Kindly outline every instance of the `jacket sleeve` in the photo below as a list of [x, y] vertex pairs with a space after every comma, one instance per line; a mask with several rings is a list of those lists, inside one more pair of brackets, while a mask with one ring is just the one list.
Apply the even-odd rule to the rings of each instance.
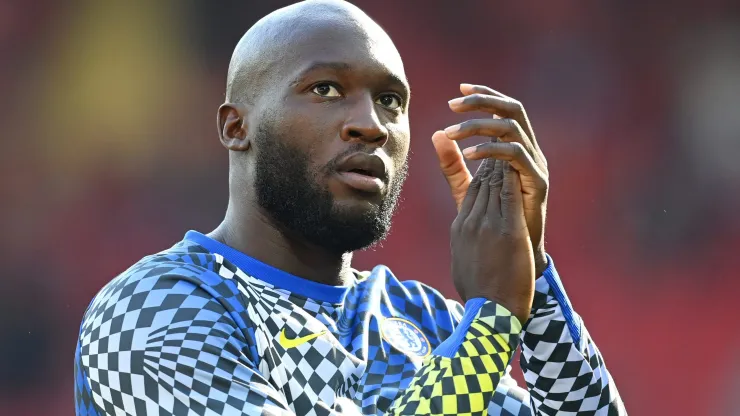
[[[467, 414], [555, 415], [560, 414], [585, 415], [626, 415], [622, 401], [600, 353], [566, 295], [550, 257], [549, 266], [536, 282], [534, 302], [530, 317], [524, 326], [507, 310], [494, 302], [479, 298], [468, 301], [461, 321], [450, 337], [437, 347], [431, 356], [427, 358], [407, 389], [398, 395], [391, 408], [390, 414], [428, 414], [432, 415]], [[521, 364], [528, 390], [521, 389], [507, 373], [507, 367], [518, 344], [522, 347]]]
[[88, 309], [83, 320], [75, 358], [75, 402], [77, 415], [117, 415], [122, 414], [181, 415], [185, 414], [228, 415], [292, 414], [284, 398], [259, 372], [250, 356], [249, 349], [234, 316], [208, 292], [209, 288], [172, 275], [161, 275], [153, 277], [145, 277], [132, 283], [122, 282], [112, 285], [99, 294]]
[[530, 405], [536, 414], [549, 415], [562, 414], [627, 415], [614, 382], [597, 347], [585, 327], [581, 318], [574, 310], [566, 294], [552, 260], [548, 258], [549, 264], [542, 277], [537, 279], [533, 307], [529, 320], [524, 325], [521, 340], [521, 366], [530, 396]]
[[503, 377], [518, 343], [521, 324], [506, 308], [494, 302], [481, 298], [468, 300], [465, 307], [465, 312], [459, 325], [448, 339], [438, 346], [424, 362], [407, 388], [395, 399], [388, 413], [395, 415], [442, 415], [465, 414], [481, 415], [486, 413], [495, 391]]

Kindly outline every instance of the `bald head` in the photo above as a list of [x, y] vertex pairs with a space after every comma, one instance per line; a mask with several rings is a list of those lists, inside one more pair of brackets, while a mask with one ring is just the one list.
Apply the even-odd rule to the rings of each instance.
[[406, 173], [410, 137], [408, 119], [409, 89], [400, 55], [387, 34], [363, 12], [349, 3], [334, 1], [306, 1], [279, 10], [258, 21], [237, 44], [229, 68], [226, 101], [218, 110], [219, 139], [230, 152], [230, 216], [247, 218], [255, 205], [286, 235], [292, 235], [336, 253], [342, 253], [368, 246], [385, 235]]
[[290, 64], [312, 59], [311, 53], [334, 48], [337, 42], [349, 36], [355, 38], [369, 49], [383, 52], [383, 60], [403, 72], [402, 61], [391, 39], [380, 26], [356, 6], [344, 1], [320, 0], [316, 1], [308, 0], [285, 7], [271, 13], [260, 20], [249, 29], [236, 46], [229, 65], [227, 80], [226, 102], [253, 102], [270, 84], [293, 68]]

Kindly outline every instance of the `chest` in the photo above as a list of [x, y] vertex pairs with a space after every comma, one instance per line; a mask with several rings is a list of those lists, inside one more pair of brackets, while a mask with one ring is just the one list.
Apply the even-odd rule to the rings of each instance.
[[360, 310], [336, 308], [330, 305], [319, 304], [309, 305], [287, 298], [285, 303], [276, 303], [275, 307], [253, 319], [260, 372], [274, 387], [282, 392], [288, 402], [298, 414], [331, 414], [340, 403], [349, 401], [364, 414], [374, 414], [387, 408], [400, 390], [406, 387], [432, 348], [430, 341], [414, 323], [391, 310], [370, 305]]

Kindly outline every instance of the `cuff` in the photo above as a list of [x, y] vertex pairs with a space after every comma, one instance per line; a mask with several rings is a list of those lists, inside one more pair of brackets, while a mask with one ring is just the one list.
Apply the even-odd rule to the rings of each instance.
[[468, 300], [465, 305], [465, 312], [460, 322], [451, 335], [434, 350], [434, 355], [450, 358], [454, 357], [462, 344], [465, 340], [470, 327], [475, 319], [485, 319], [494, 331], [507, 336], [507, 340], [510, 334], [519, 334], [522, 329], [521, 323], [505, 308], [497, 303], [484, 298], [474, 298]]
[[[558, 273], [555, 268], [553, 259], [547, 254], [548, 264], [541, 277], [536, 281], [535, 291], [545, 294], [554, 298], [560, 306], [572, 337], [575, 344], [580, 346], [582, 335], [580, 318], [576, 314], [566, 293]], [[533, 307], [532, 315], [536, 315], [537, 306]]]

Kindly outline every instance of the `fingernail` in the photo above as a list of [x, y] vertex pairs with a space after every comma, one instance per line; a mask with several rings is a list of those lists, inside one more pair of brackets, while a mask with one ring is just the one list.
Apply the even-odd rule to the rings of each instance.
[[457, 106], [463, 103], [464, 97], [457, 97], [459, 98], [452, 99], [448, 101], [449, 106], [454, 107], [452, 106]]
[[462, 83], [460, 84], [461, 88], [465, 88], [469, 89], [475, 87], [471, 84], [467, 83]]
[[476, 152], [477, 148], [477, 147], [473, 146], [475, 147], [469, 147], [464, 149], [462, 152], [464, 156], [468, 156], [473, 154]]
[[453, 134], [460, 130], [461, 127], [460, 124], [456, 124], [448, 127], [444, 130], [447, 135]]

